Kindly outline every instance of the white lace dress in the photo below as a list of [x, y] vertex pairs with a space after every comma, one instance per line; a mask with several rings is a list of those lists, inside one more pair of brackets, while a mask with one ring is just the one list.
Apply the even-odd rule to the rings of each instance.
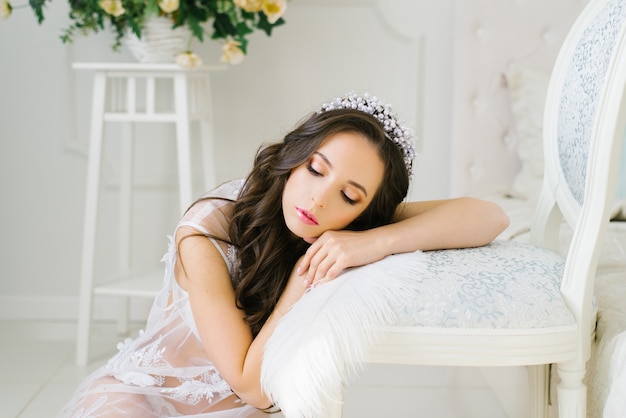
[[[104, 365], [94, 372], [80, 385], [70, 401], [60, 413], [58, 417], [156, 417], [189, 416], [210, 418], [268, 416], [260, 411], [238, 400], [206, 354], [200, 341], [191, 310], [188, 295], [178, 284], [175, 278], [176, 246], [170, 236], [169, 250], [163, 258], [165, 265], [164, 283], [151, 308], [145, 330], [134, 340], [129, 339], [118, 345], [119, 352]], [[209, 199], [196, 204], [184, 216], [177, 227], [190, 226], [207, 235], [227, 237], [232, 202], [219, 199]], [[238, 180], [224, 184], [207, 195], [235, 199], [243, 182]], [[218, 240], [211, 239], [222, 254], [232, 276], [236, 259], [234, 248]]]

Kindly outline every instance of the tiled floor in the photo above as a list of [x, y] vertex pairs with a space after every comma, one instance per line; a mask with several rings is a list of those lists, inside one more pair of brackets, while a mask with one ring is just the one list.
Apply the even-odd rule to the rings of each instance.
[[[94, 328], [91, 361], [88, 367], [77, 367], [74, 362], [74, 340], [75, 324], [61, 323], [40, 323], [20, 321], [0, 321], [0, 418], [43, 418], [54, 417], [82, 380], [94, 369], [106, 361], [116, 350], [117, 342], [125, 338], [115, 334], [114, 324], [97, 324]], [[525, 415], [507, 414], [501, 403], [485, 383], [484, 377], [479, 370], [454, 368], [410, 368], [398, 366], [374, 366], [364, 372], [346, 393], [344, 413], [344, 418], [501, 418]], [[141, 325], [135, 325], [135, 333]]]
[[74, 324], [56, 323], [37, 323], [25, 321], [0, 321], [0, 405], [0, 418], [43, 418], [54, 417], [71, 395], [81, 380], [115, 352], [116, 342], [122, 337], [116, 336], [112, 325], [96, 325], [93, 347], [93, 360], [88, 367], [77, 367], [74, 362]]

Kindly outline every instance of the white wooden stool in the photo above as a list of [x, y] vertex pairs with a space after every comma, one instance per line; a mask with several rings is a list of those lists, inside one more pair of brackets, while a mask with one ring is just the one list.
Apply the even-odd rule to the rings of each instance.
[[[175, 64], [103, 63], [73, 63], [74, 70], [88, 70], [94, 73], [84, 226], [79, 301], [76, 362], [81, 367], [89, 362], [89, 347], [94, 295], [112, 295], [121, 297], [118, 321], [119, 332], [126, 332], [128, 328], [128, 305], [130, 297], [154, 298], [162, 283], [162, 273], [135, 275], [130, 273], [130, 243], [132, 187], [133, 141], [131, 130], [127, 129], [122, 138], [120, 181], [119, 275], [103, 284], [94, 284], [94, 261], [96, 237], [96, 226], [105, 122], [126, 122], [125, 127], [134, 122], [169, 122], [175, 124], [176, 130], [179, 199], [181, 214], [192, 202], [192, 172], [190, 138], [190, 125], [192, 121], [199, 121], [203, 159], [204, 189], [215, 186], [215, 175], [212, 160], [212, 122], [209, 71], [226, 68], [221, 66], [207, 66], [194, 70], [186, 70]], [[156, 111], [156, 80], [169, 80], [172, 89], [173, 111]], [[141, 110], [138, 106], [138, 90], [145, 91], [145, 104]], [[143, 90], [138, 88], [138, 81], [144, 86]]]

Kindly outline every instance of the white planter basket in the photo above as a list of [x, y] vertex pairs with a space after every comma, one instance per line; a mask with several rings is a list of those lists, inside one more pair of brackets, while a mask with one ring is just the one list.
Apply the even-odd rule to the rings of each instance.
[[172, 20], [164, 17], [153, 16], [146, 19], [144, 26], [141, 33], [141, 38], [138, 38], [134, 33], [130, 32], [124, 37], [124, 43], [135, 58], [142, 63], [174, 63], [176, 55], [187, 50], [192, 35], [190, 30], [185, 26], [172, 29]]

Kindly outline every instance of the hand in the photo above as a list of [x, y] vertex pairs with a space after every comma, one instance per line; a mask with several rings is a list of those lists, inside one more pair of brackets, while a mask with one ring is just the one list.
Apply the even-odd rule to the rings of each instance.
[[341, 272], [348, 268], [360, 266], [380, 260], [387, 255], [380, 240], [377, 240], [374, 230], [367, 231], [327, 231], [314, 241], [301, 260], [298, 266], [298, 275], [303, 276], [304, 286], [316, 286], [324, 282], [335, 279]]

